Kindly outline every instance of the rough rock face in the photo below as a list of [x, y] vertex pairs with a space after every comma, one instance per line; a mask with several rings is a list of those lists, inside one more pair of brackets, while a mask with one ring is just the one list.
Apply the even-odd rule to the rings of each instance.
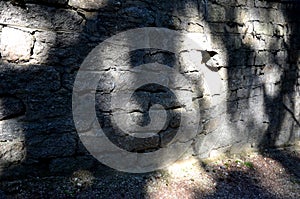
[[[134, 109], [127, 117], [143, 127], [150, 122], [149, 107], [155, 104], [161, 104], [168, 109], [169, 124], [163, 127], [163, 131], [147, 140], [133, 141], [116, 128], [111, 118], [112, 112], [110, 105], [111, 96], [117, 92], [115, 86], [118, 81], [127, 86], [135, 83], [134, 75], [127, 69], [121, 72], [115, 71], [116, 66], [129, 66], [133, 68], [142, 64], [156, 62], [177, 69], [193, 83], [197, 89], [193, 90], [196, 95], [195, 99], [200, 107], [200, 127], [188, 153], [204, 157], [223, 152], [237, 153], [243, 150], [255, 150], [261, 147], [284, 146], [298, 142], [300, 138], [300, 52], [299, 22], [300, 17], [297, 11], [297, 5], [256, 0], [226, 0], [204, 1], [190, 0], [160, 1], [138, 0], [131, 1], [123, 0], [41, 0], [26, 0], [19, 3], [12, 1], [0, 1], [0, 152], [1, 177], [15, 177], [23, 175], [39, 175], [53, 173], [61, 173], [101, 166], [87, 151], [79, 139], [73, 119], [72, 110], [72, 94], [73, 84], [79, 67], [90, 51], [100, 43], [111, 36], [123, 31], [143, 27], [162, 27], [186, 33], [201, 33], [203, 37], [198, 38], [206, 48], [202, 52], [187, 52], [178, 50], [178, 54], [156, 49], [137, 50], [122, 56], [119, 51], [112, 52], [109, 60], [101, 60], [104, 68], [95, 94], [97, 119], [115, 144], [134, 152], [146, 152], [169, 146], [180, 124], [180, 109], [175, 97], [169, 91], [152, 85], [138, 90], [131, 99]], [[215, 71], [220, 75], [224, 89], [223, 93], [217, 93], [218, 103], [212, 106], [212, 98], [206, 90], [202, 72], [199, 68], [201, 64]], [[199, 65], [192, 65], [188, 60], [191, 53], [203, 58]], [[82, 125], [88, 131], [94, 121], [90, 121]], [[180, 41], [174, 40], [174, 46], [180, 46]]]
[[1, 98], [0, 99], [0, 120], [2, 120], [10, 118], [15, 117], [24, 113], [25, 112], [25, 108], [21, 100], [14, 97], [3, 97]]
[[81, 0], [70, 0], [68, 4], [69, 5], [76, 8], [80, 8], [90, 10], [96, 10], [104, 6], [105, 6], [105, 5], [107, 1], [103, 0], [91, 0], [87, 1]]
[[11, 61], [18, 61], [16, 60], [23, 61], [29, 61], [31, 53], [31, 50], [33, 46], [34, 40], [33, 36], [30, 33], [22, 31], [17, 29], [6, 27], [5, 26], [2, 30], [1, 39], [1, 47], [0, 45], [1, 52], [1, 56], [5, 59]]

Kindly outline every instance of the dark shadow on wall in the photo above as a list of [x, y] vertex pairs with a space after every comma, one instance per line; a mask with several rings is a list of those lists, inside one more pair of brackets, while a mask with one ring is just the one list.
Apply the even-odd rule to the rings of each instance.
[[[18, 10], [22, 10], [30, 16], [41, 13], [45, 14], [45, 24], [50, 24], [48, 30], [39, 30], [31, 34], [45, 33], [46, 41], [50, 43], [51, 49], [46, 53], [41, 65], [21, 67], [11, 64], [3, 63], [4, 68], [0, 74], [9, 78], [1, 78], [1, 95], [6, 96], [11, 95], [23, 101], [24, 105], [19, 115], [11, 115], [11, 117], [1, 118], [6, 124], [6, 133], [17, 132], [11, 140], [19, 139], [23, 146], [22, 159], [12, 163], [8, 163], [2, 170], [1, 179], [10, 180], [25, 177], [29, 178], [53, 175], [71, 175], [75, 171], [87, 169], [93, 171], [94, 175], [106, 175], [119, 173], [99, 163], [89, 154], [79, 139], [72, 118], [72, 87], [78, 69], [83, 60], [92, 49], [105, 39], [117, 33], [131, 28], [155, 26], [171, 28], [174, 26], [171, 17], [169, 3], [153, 2], [139, 2], [138, 6], [133, 3], [129, 3], [122, 7], [124, 1], [120, 1], [121, 5], [109, 1], [107, 6], [88, 14], [83, 10], [75, 9], [75, 13], [64, 12], [64, 8], [60, 9], [49, 4], [38, 6], [38, 12], [34, 4], [22, 5]], [[144, 53], [144, 63], [156, 61], [167, 64], [173, 65], [172, 55], [161, 54], [156, 51]], [[83, 21], [76, 19], [75, 27], [62, 20], [69, 18], [73, 20], [76, 13], [80, 15]], [[144, 174], [139, 182], [139, 188], [147, 184], [148, 174]], [[61, 19], [56, 18], [56, 12], [66, 15]], [[135, 61], [133, 57], [129, 58], [131, 64], [135, 65], [139, 58]], [[4, 4], [13, 9], [9, 2]], [[66, 31], [65, 26], [71, 29]], [[49, 36], [51, 41], [46, 40]], [[60, 21], [56, 25], [56, 20]], [[39, 38], [34, 42], [39, 42]], [[156, 96], [157, 100], [161, 96]], [[54, 32], [54, 40], [52, 37]]]
[[[81, 142], [76, 131], [72, 115], [72, 93], [73, 83], [81, 63], [92, 49], [105, 39], [117, 33], [128, 29], [145, 26], [155, 26], [155, 12], [151, 12], [145, 8], [149, 3], [143, 3], [137, 7], [130, 3], [126, 7], [122, 5], [126, 1], [118, 1], [122, 4], [115, 4], [115, 1], [108, 1], [107, 5], [89, 14], [83, 10], [77, 9], [68, 13], [63, 10], [68, 6], [60, 5], [58, 9], [51, 4], [41, 5], [34, 9], [35, 4], [22, 5], [18, 10], [26, 9], [24, 18], [26, 18], [26, 13], [31, 16], [45, 14], [45, 25], [50, 24], [48, 30], [38, 30], [37, 33], [45, 33], [46, 41], [51, 47], [41, 65], [19, 67], [13, 64], [1, 63], [0, 74], [0, 97], [8, 100], [15, 101], [15, 110], [9, 103], [1, 104], [1, 111], [6, 115], [0, 118], [6, 123], [1, 130], [5, 134], [0, 137], [5, 141], [8, 137], [5, 133], [13, 133], [9, 139], [17, 142], [13, 144], [15, 148], [20, 145], [20, 154], [16, 154], [20, 159], [11, 163], [10, 159], [2, 169], [0, 178], [5, 181], [23, 178], [31, 178], [58, 175], [71, 176], [74, 172], [82, 170], [90, 170], [94, 176], [114, 176], [111, 182], [115, 184], [118, 180], [122, 181], [128, 175], [132, 177], [133, 175], [115, 171], [102, 164], [89, 154]], [[138, 189], [135, 194], [138, 198], [143, 198], [143, 190], [149, 175], [154, 175], [154, 172], [150, 174], [136, 175], [138, 180], [135, 182]], [[103, 194], [112, 198], [125, 197], [127, 187], [121, 187], [125, 191], [116, 190], [108, 184], [106, 189], [112, 189]], [[68, 18], [73, 19], [78, 13], [82, 21], [76, 16], [74, 21], [79, 24], [69, 24], [73, 21], [62, 21]], [[19, 190], [10, 190], [9, 188], [4, 190], [9, 194], [16, 194]], [[52, 37], [54, 32], [55, 40], [47, 41], [48, 37]], [[7, 1], [6, 7], [15, 8]], [[15, 114], [10, 114], [11, 108]], [[60, 20], [59, 14], [64, 15]], [[7, 150], [8, 156], [11, 151]], [[12, 151], [17, 149], [12, 147]]]
[[[299, 23], [300, 15], [299, 11], [300, 5], [299, 1], [292, 4], [284, 4], [285, 8], [283, 13], [289, 25], [289, 31], [288, 39], [284, 46], [287, 48], [287, 55], [286, 59], [289, 64], [282, 65], [282, 75], [279, 83], [280, 85], [280, 92], [274, 97], [264, 96], [265, 104], [265, 110], [269, 117], [269, 126], [266, 133], [263, 138], [261, 144], [261, 152], [280, 162], [291, 174], [300, 177], [300, 168], [293, 165], [300, 165], [300, 159], [290, 152], [283, 150], [264, 150], [265, 146], [269, 148], [279, 146], [276, 143], [279, 139], [280, 134], [287, 134], [289, 141], [295, 139], [293, 133], [299, 131], [300, 127], [299, 117], [294, 114], [297, 112], [296, 108], [297, 100], [295, 96], [299, 94], [299, 72], [300, 68], [299, 67], [300, 47], [299, 26], [296, 24]], [[287, 123], [286, 118], [289, 118]]]
[[[297, 166], [300, 162], [299, 158], [286, 150], [272, 150], [272, 148], [280, 146], [286, 146], [285, 143], [293, 142], [297, 131], [299, 131], [299, 121], [295, 115], [297, 102], [295, 97], [300, 91], [295, 89], [299, 84], [296, 79], [299, 78], [299, 54], [300, 40], [298, 35], [299, 27], [295, 24], [299, 23], [299, 4], [293, 4], [283, 3], [278, 5], [284, 10], [282, 14], [288, 23], [287, 27], [290, 31], [288, 37], [283, 39], [283, 35], [278, 35], [274, 33], [270, 35], [273, 40], [265, 50], [257, 50], [250, 46], [245, 39], [246, 34], [239, 38], [229, 32], [246, 25], [240, 23], [238, 18], [242, 16], [238, 14], [235, 9], [227, 6], [225, 16], [228, 21], [226, 25], [222, 27], [224, 32], [221, 36], [228, 53], [228, 64], [227, 68], [228, 82], [228, 87], [231, 94], [227, 100], [227, 112], [230, 117], [230, 121], [239, 133], [241, 131], [247, 133], [243, 136], [248, 136], [248, 142], [258, 143], [258, 148], [262, 155], [268, 156], [279, 162], [293, 175], [299, 177], [300, 171]], [[261, 81], [262, 74], [266, 76], [272, 72], [278, 65], [282, 74], [276, 82], [272, 82], [273, 87], [278, 88], [276, 94], [270, 96], [266, 89], [268, 80]], [[267, 20], [277, 16], [272, 16], [271, 7], [276, 4], [264, 2], [264, 6], [253, 8], [258, 9], [267, 10]], [[220, 32], [220, 25], [215, 23], [209, 23], [211, 30], [216, 33]], [[250, 104], [258, 100], [263, 101], [263, 109], [257, 109]], [[261, 125], [254, 117], [259, 113], [257, 111], [264, 111], [266, 115], [261, 118]], [[274, 56], [278, 53], [280, 48], [286, 48], [287, 57]], [[262, 90], [262, 98], [258, 98], [260, 94], [253, 94], [254, 89], [258, 89]], [[266, 51], [270, 53], [263, 56], [259, 55], [260, 51]], [[258, 20], [265, 20], [265, 16], [258, 16]], [[247, 127], [244, 129], [239, 129], [240, 123]], [[260, 38], [260, 33], [252, 36]], [[259, 128], [262, 132], [256, 132]], [[273, 76], [277, 74], [273, 72]], [[260, 126], [264, 126], [261, 130]], [[255, 32], [257, 27], [254, 27]]]
[[[278, 5], [284, 9], [283, 15], [289, 23], [288, 28], [291, 32], [287, 40], [284, 41], [281, 47], [287, 48], [287, 57], [280, 65], [280, 58], [274, 56], [278, 51], [278, 46], [283, 36], [274, 35], [270, 35], [274, 40], [267, 49], [257, 50], [247, 42], [246, 34], [239, 36], [234, 34], [246, 26], [239, 18], [242, 17], [233, 6], [222, 6], [226, 8], [224, 9], [227, 23], [220, 23], [211, 21], [210, 14], [214, 9], [208, 9], [208, 17], [207, 21], [211, 31], [220, 37], [227, 51], [228, 65], [226, 66], [228, 79], [228, 86], [227, 111], [229, 122], [237, 134], [233, 134], [237, 139], [237, 143], [246, 136], [248, 137], [248, 143], [253, 143], [253, 147], [257, 147], [261, 154], [277, 161], [293, 176], [299, 178], [300, 172], [299, 167], [300, 161], [298, 157], [288, 150], [281, 150], [271, 149], [280, 146], [276, 142], [281, 141], [279, 136], [283, 134], [286, 139], [282, 143], [287, 143], [296, 139], [292, 135], [299, 131], [299, 122], [295, 113], [297, 111], [295, 105], [297, 102], [294, 96], [300, 92], [294, 88], [300, 84], [296, 82], [299, 77], [299, 44], [300, 40], [298, 34], [300, 28], [296, 25], [299, 20], [299, 5], [295, 4], [283, 4]], [[217, 181], [217, 191], [207, 198], [216, 198], [226, 192], [229, 198], [231, 193], [248, 193], [248, 195], [254, 197], [260, 194], [268, 198], [277, 198], [265, 189], [260, 187], [244, 174], [240, 173], [236, 176], [245, 176], [239, 182], [246, 182], [246, 184], [240, 186], [228, 186], [221, 185], [228, 182]], [[279, 87], [278, 91], [275, 96], [270, 96], [266, 90], [267, 85], [261, 79], [262, 75], [270, 74], [278, 64], [282, 73], [278, 82], [271, 82]], [[274, 6], [274, 3], [263, 2], [262, 7], [255, 7], [253, 13], [258, 12], [258, 9], [266, 10]], [[255, 118], [259, 113], [264, 111], [266, 115], [263, 115], [259, 124]], [[270, 52], [272, 56], [268, 55], [259, 57], [259, 51], [266, 51]], [[267, 19], [272, 19], [274, 16], [268, 11]], [[260, 21], [263, 16], [258, 15], [256, 21]], [[261, 108], [253, 107], [253, 104], [262, 105]], [[260, 34], [251, 36], [259, 38]], [[258, 90], [262, 91], [257, 93], [252, 91]], [[257, 103], [259, 99], [263, 104]], [[230, 175], [236, 175], [233, 171]], [[238, 187], [243, 188], [237, 191]], [[260, 128], [261, 132], [257, 132]]]
[[[25, 151], [26, 155], [20, 166], [12, 167], [3, 170], [1, 178], [25, 176], [38, 176], [58, 174], [68, 175], [77, 170], [84, 169], [95, 171], [95, 175], [102, 175], [115, 172], [104, 166], [91, 157], [78, 138], [72, 119], [72, 97], [72, 86], [79, 66], [90, 51], [106, 38], [119, 32], [133, 28], [154, 26], [155, 27], [164, 27], [177, 30], [182, 30], [186, 24], [176, 17], [172, 18], [173, 9], [168, 2], [154, 1], [139, 2], [138, 7], [133, 3], [128, 3], [124, 0], [119, 5], [110, 0], [107, 6], [95, 11], [89, 17], [85, 11], [75, 9], [86, 22], [80, 25], [82, 29], [80, 33], [76, 35], [76, 41], [70, 44], [62, 42], [75, 34], [58, 30], [53, 48], [48, 53], [48, 58], [43, 65], [49, 66], [36, 66], [33, 74], [25, 69], [20, 70], [13, 67], [0, 74], [12, 76], [11, 80], [0, 79], [2, 85], [6, 85], [0, 94], [15, 96], [23, 101], [26, 110], [23, 116], [15, 118], [11, 125], [20, 130], [20, 136], [24, 135]], [[250, 96], [250, 91], [258, 81], [258, 76], [239, 77], [240, 70], [248, 70], [247, 62], [252, 58], [247, 56], [255, 51], [251, 47], [243, 44], [237, 50], [235, 46], [236, 37], [232, 37], [226, 33], [221, 36], [227, 50], [229, 59], [228, 68], [228, 86], [231, 91], [237, 93], [241, 86], [246, 79], [249, 87], [243, 95]], [[263, 147], [267, 141], [272, 146], [279, 134], [278, 130], [283, 121], [277, 117], [284, 115], [283, 95], [295, 92], [291, 88], [296, 85], [296, 75], [299, 70], [295, 64], [292, 68], [295, 75], [291, 75], [291, 80], [287, 82], [282, 79], [282, 89], [278, 97], [271, 99], [264, 95], [266, 112], [270, 120], [270, 122], [279, 128], [269, 129], [262, 143]], [[227, 111], [233, 121], [240, 120], [237, 110], [239, 106], [238, 98], [234, 98], [228, 102]], [[169, 59], [170, 55], [155, 58], [151, 52], [147, 52], [142, 56], [149, 57], [149, 62], [156, 61], [172, 65], [173, 58]], [[230, 10], [225, 10], [228, 21], [224, 28], [234, 28], [241, 25], [234, 21], [235, 13]], [[299, 50], [297, 31], [293, 29], [292, 37], [289, 43]], [[275, 104], [281, 107], [275, 115], [272, 108], [268, 108], [267, 104]], [[292, 64], [297, 60], [292, 57], [298, 58], [300, 54], [294, 55], [292, 49], [289, 55]], [[217, 26], [208, 20], [210, 29], [214, 32], [218, 32]], [[250, 120], [249, 125], [249, 132], [256, 123]], [[202, 14], [205, 4], [196, 7]], [[146, 185], [147, 173], [140, 183]], [[292, 19], [297, 19], [287, 11], [286, 16]], [[193, 1], [177, 1], [182, 5]], [[130, 62], [134, 65], [138, 60], [131, 58]], [[284, 165], [284, 161], [278, 160], [288, 169], [289, 165]], [[49, 8], [41, 7], [47, 13]], [[261, 187], [255, 191], [264, 192]], [[285, 74], [289, 74], [289, 69], [285, 69]], [[22, 80], [27, 88], [22, 88]], [[293, 157], [291, 161], [300, 162]], [[294, 174], [300, 171], [290, 170]], [[177, 11], [184, 13], [184, 9]], [[49, 88], [46, 92], [43, 88]], [[255, 184], [252, 180], [249, 184]], [[32, 76], [36, 77], [29, 81]], [[22, 94], [22, 90], [27, 91]], [[294, 110], [294, 106], [289, 109]], [[250, 107], [246, 104], [245, 108]]]

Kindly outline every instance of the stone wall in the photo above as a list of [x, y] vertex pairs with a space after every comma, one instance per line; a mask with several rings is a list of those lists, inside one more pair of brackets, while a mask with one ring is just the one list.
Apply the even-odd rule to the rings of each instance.
[[[0, 72], [0, 163], [2, 178], [26, 175], [34, 175], [66, 173], [81, 169], [89, 169], [97, 167], [107, 169], [93, 158], [82, 145], [74, 125], [72, 113], [72, 90], [75, 77], [82, 62], [91, 50], [104, 40], [120, 32], [134, 28], [145, 27], [162, 27], [186, 33], [200, 33], [210, 38], [211, 42], [205, 51], [216, 55], [209, 54], [211, 62], [206, 64], [218, 69], [224, 88], [215, 106], [210, 103], [212, 98], [203, 87], [203, 75], [200, 70], [190, 70], [183, 60], [186, 52], [180, 52], [176, 55], [156, 49], [138, 50], [120, 58], [116, 51], [114, 55], [119, 64], [126, 63], [135, 66], [146, 63], [157, 62], [163, 64], [182, 67], [182, 72], [192, 79], [199, 91], [197, 98], [200, 106], [201, 120], [201, 127], [193, 141], [189, 155], [197, 155], [202, 158], [225, 152], [236, 153], [246, 150], [256, 150], [276, 146], [285, 146], [297, 143], [300, 137], [300, 58], [299, 17], [296, 4], [292, 4], [255, 0], [177, 0], [173, 1], [125, 0], [38, 0], [0, 1], [0, 51], [1, 55]], [[100, 86], [96, 99], [99, 103], [98, 121], [109, 129], [114, 129], [109, 120], [110, 112], [106, 106], [114, 82], [108, 82]], [[126, 149], [132, 151], [145, 151], [164, 146], [164, 139], [168, 140], [174, 129], [179, 128], [176, 118], [160, 135], [149, 142], [141, 143]], [[144, 103], [157, 98], [159, 103], [168, 98], [157, 88], [137, 93]], [[147, 122], [147, 117], [138, 114], [133, 116], [140, 123]], [[144, 110], [148, 106], [140, 102], [139, 107]], [[168, 108], [176, 113], [176, 104]]]

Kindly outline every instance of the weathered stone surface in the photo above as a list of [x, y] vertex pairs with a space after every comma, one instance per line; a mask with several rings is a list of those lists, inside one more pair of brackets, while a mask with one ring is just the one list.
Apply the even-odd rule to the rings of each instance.
[[[35, 44], [35, 49], [33, 57], [36, 57], [37, 61], [41, 60], [41, 62], [48, 65], [61, 66], [69, 66], [68, 70], [73, 70], [73, 68], [78, 69], [81, 63], [87, 55], [93, 48], [96, 44], [91, 43], [87, 38], [80, 34], [76, 32], [42, 32], [41, 35], [37, 35], [37, 39], [36, 43], [42, 46], [36, 46]], [[45, 38], [49, 38], [49, 42]], [[44, 33], [48, 36], [43, 36]], [[46, 54], [44, 58], [43, 54]], [[45, 42], [42, 40], [46, 40]]]
[[[69, 32], [72, 31], [81, 31], [83, 19], [73, 10], [59, 9], [42, 5], [30, 4], [26, 5], [27, 9], [22, 9], [21, 7], [15, 6], [9, 3], [4, 1], [0, 1], [0, 24], [8, 24], [12, 26], [16, 26], [27, 27], [32, 30], [32, 31], [36, 29], [41, 30], [61, 30]], [[9, 10], [9, 12], [6, 11]]]
[[18, 94], [27, 93], [39, 93], [42, 91], [54, 91], [60, 89], [60, 76], [58, 72], [52, 67], [40, 66], [19, 66], [17, 65], [0, 63], [0, 94], [11, 94], [20, 93]]
[[55, 57], [52, 57], [50, 54], [52, 50], [56, 43], [56, 37], [57, 37], [55, 32], [48, 31], [46, 32], [37, 32], [34, 34], [35, 40], [32, 58], [36, 60], [37, 63], [44, 63], [55, 62], [50, 59], [55, 59]]
[[226, 19], [226, 11], [224, 7], [219, 5], [213, 4], [209, 4], [208, 9], [208, 18], [207, 20], [212, 22], [225, 21]]
[[12, 120], [8, 120], [0, 121], [0, 127], [1, 125], [0, 132], [0, 141], [13, 140], [24, 140], [25, 138], [23, 126], [20, 124], [19, 124], [17, 119], [10, 119]]
[[91, 156], [79, 156], [77, 157], [73, 157], [59, 158], [55, 159], [50, 162], [49, 169], [51, 173], [64, 173], [62, 174], [74, 172], [80, 170], [87, 170], [92, 168], [95, 164], [96, 160]]
[[26, 152], [25, 151], [25, 147], [23, 142], [15, 141], [8, 141], [4, 142], [0, 142], [0, 149], [1, 147], [0, 154], [0, 162], [5, 165], [5, 164], [14, 163], [23, 160], [25, 157]]
[[71, 103], [72, 99], [71, 93], [63, 90], [53, 93], [46, 93], [48, 92], [36, 94], [31, 95], [31, 94], [27, 95], [24, 98], [24, 102], [26, 105], [26, 113], [25, 115], [27, 120], [36, 120], [38, 119], [58, 117], [65, 116], [63, 117], [71, 116], [72, 112], [72, 105]]
[[43, 3], [57, 5], [66, 5], [68, 2], [68, 0], [23, 0], [27, 3]]
[[31, 55], [31, 51], [33, 47], [34, 39], [32, 35], [30, 33], [26, 32], [13, 28], [6, 27], [2, 29], [1, 40], [0, 52], [3, 59], [11, 61], [29, 61]]
[[126, 16], [127, 16], [128, 23], [129, 22], [138, 23], [149, 24], [153, 24], [155, 20], [152, 12], [146, 8], [133, 7], [129, 7], [122, 10], [122, 14]]
[[160, 147], [165, 148], [163, 147], [167, 147], [171, 144], [175, 142], [174, 141], [173, 139], [178, 132], [176, 129], [175, 129], [170, 128], [166, 130], [161, 132], [159, 135], [160, 137]]
[[17, 139], [18, 140], [25, 140], [33, 136], [39, 135], [43, 135], [46, 137], [50, 134], [54, 133], [55, 134], [70, 133], [75, 131], [74, 123], [72, 118], [70, 117], [57, 117], [59, 118], [55, 118], [41, 119], [37, 121], [33, 121], [29, 122], [25, 121], [23, 121], [27, 119], [21, 118], [12, 119], [1, 121], [0, 122], [0, 139], [1, 141]]
[[257, 35], [258, 34], [273, 35], [274, 29], [273, 24], [269, 23], [254, 22], [253, 27], [254, 27], [254, 31]]
[[74, 135], [68, 134], [60, 134], [62, 135], [54, 134], [50, 134], [48, 135], [37, 135], [32, 137], [28, 137], [25, 142], [26, 146], [27, 156], [27, 158], [34, 159], [57, 157], [71, 156], [75, 154], [76, 144], [76, 139]]
[[[77, 136], [72, 115], [72, 98], [73, 84], [80, 65], [90, 51], [108, 37], [129, 29], [151, 26], [169, 28], [183, 32], [205, 33], [200, 39], [204, 49], [218, 53], [205, 64], [213, 67], [220, 76], [225, 89], [224, 93], [219, 93], [211, 98], [201, 70], [201, 52], [193, 54], [199, 61], [199, 65], [194, 65], [189, 62], [191, 51], [171, 53], [156, 49], [138, 50], [122, 55], [122, 45], [126, 45], [126, 38], [119, 42], [119, 48], [113, 48], [109, 45], [104, 49], [108, 59], [95, 55], [88, 63], [96, 62], [103, 67], [94, 66], [95, 74], [99, 79], [96, 95], [89, 91], [80, 95], [95, 98], [97, 119], [87, 113], [85, 121], [79, 121], [83, 131], [87, 131], [98, 122], [104, 130], [113, 143], [126, 150], [141, 153], [171, 146], [171, 141], [180, 126], [180, 115], [176, 112], [178, 107], [184, 107], [168, 91], [152, 86], [141, 88], [132, 95], [130, 100], [131, 108], [124, 120], [131, 118], [135, 124], [146, 125], [149, 121], [148, 108], [155, 104], [163, 104], [168, 110], [168, 126], [163, 126], [163, 131], [149, 139], [137, 140], [124, 134], [112, 120], [111, 96], [119, 91], [128, 91], [128, 86], [136, 86], [140, 75], [132, 73], [131, 69], [143, 64], [156, 62], [177, 69], [194, 87], [190, 88], [175, 77], [157, 73], [158, 79], [166, 83], [173, 82], [172, 89], [183, 91], [179, 94], [185, 97], [191, 89], [194, 95], [192, 99], [200, 105], [200, 127], [194, 143], [194, 153], [203, 157], [226, 152], [237, 153], [252, 146], [264, 145], [265, 132], [276, 123], [281, 128], [275, 129], [273, 146], [282, 146], [300, 139], [299, 128], [295, 121], [300, 121], [299, 96], [300, 70], [297, 66], [299, 57], [298, 12], [290, 12], [289, 8], [278, 3], [271, 3], [266, 1], [234, 0], [197, 1], [184, 0], [164, 1], [138, 0], [134, 1], [114, 0], [52, 0], [25, 0], [25, 5], [14, 5], [9, 1], [0, 1], [0, 45], [1, 59], [7, 62], [26, 62], [42, 66], [24, 65], [0, 64], [0, 152], [0, 167], [9, 167], [11, 163], [18, 164], [11, 170], [7, 168], [0, 176], [41, 175], [49, 172], [62, 174], [66, 171], [72, 172], [78, 169], [89, 169], [95, 163]], [[287, 105], [292, 112], [284, 112], [280, 99]], [[179, 47], [182, 42], [173, 38], [174, 47]], [[120, 94], [116, 99], [116, 104], [124, 102]], [[217, 103], [213, 106], [212, 99], [217, 99]], [[83, 89], [89, 85], [80, 85]], [[281, 122], [278, 115], [283, 115]], [[12, 38], [13, 33], [19, 36]], [[141, 40], [147, 39], [140, 35]]]
[[68, 4], [73, 7], [85, 9], [92, 10], [96, 10], [100, 8], [105, 6], [107, 1], [103, 0], [69, 0], [69, 3]]
[[0, 97], [0, 121], [4, 119], [11, 118], [17, 116], [18, 116], [25, 113], [25, 107], [23, 103], [20, 99], [13, 97]]

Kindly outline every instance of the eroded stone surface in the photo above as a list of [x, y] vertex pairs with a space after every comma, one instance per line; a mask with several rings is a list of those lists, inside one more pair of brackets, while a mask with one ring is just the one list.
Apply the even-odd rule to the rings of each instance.
[[53, 67], [41, 66], [20, 66], [12, 64], [0, 64], [0, 95], [13, 94], [20, 93], [18, 94], [39, 93], [42, 91], [46, 92], [47, 91], [57, 91], [60, 87], [60, 77], [59, 73]]
[[18, 29], [6, 27], [2, 29], [1, 40], [0, 52], [3, 59], [4, 59], [15, 62], [16, 61], [27, 61], [30, 59], [31, 53], [32, 47], [33, 49], [34, 40], [33, 36], [29, 33]]
[[92, 10], [96, 10], [104, 6], [105, 6], [107, 1], [103, 0], [69, 0], [69, 5], [77, 8], [87, 9]]
[[[149, 27], [162, 27], [184, 32], [203, 33], [195, 41], [201, 40], [206, 52], [218, 53], [203, 63], [201, 51], [194, 53], [199, 63], [194, 65], [189, 62], [191, 52], [183, 51], [174, 54], [157, 49], [139, 50], [122, 55], [122, 44], [126, 45], [126, 38], [119, 42], [119, 48], [112, 48], [108, 45], [105, 49], [107, 59], [96, 56], [89, 62], [101, 63], [101, 68], [94, 66], [95, 75], [100, 77], [95, 97], [97, 118], [88, 114], [81, 125], [84, 131], [88, 132], [97, 121], [114, 141], [130, 151], [147, 152], [171, 145], [173, 136], [180, 124], [180, 117], [176, 114], [170, 115], [168, 119], [175, 118], [160, 133], [147, 140], [135, 140], [121, 132], [112, 121], [111, 96], [121, 90], [128, 91], [128, 86], [134, 86], [140, 78], [129, 70], [142, 64], [159, 63], [175, 69], [191, 81], [195, 87], [189, 88], [196, 96], [192, 99], [200, 105], [200, 126], [198, 134], [195, 138], [193, 153], [205, 157], [221, 152], [237, 153], [241, 150], [253, 149], [259, 145], [270, 144], [281, 146], [292, 143], [300, 138], [299, 85], [300, 81], [299, 62], [299, 15], [290, 11], [282, 4], [263, 1], [230, 0], [202, 1], [162, 1], [68, 0], [43, 1], [25, 0], [25, 4], [13, 4], [9, 1], [0, 1], [0, 51], [2, 61], [35, 64], [27, 65], [0, 64], [0, 146], [2, 150], [0, 167], [21, 161], [25, 164], [18, 166], [3, 176], [22, 174], [27, 175], [40, 174], [46, 172], [63, 173], [64, 169], [72, 170], [89, 168], [96, 162], [87, 157], [88, 153], [76, 134], [72, 113], [72, 94], [73, 84], [79, 67], [90, 51], [102, 41], [117, 33], [134, 28]], [[175, 111], [180, 105], [163, 91], [151, 86], [137, 91], [130, 101], [132, 109], [123, 117], [132, 119], [143, 127], [150, 119], [148, 111], [151, 104], [166, 104], [167, 110]], [[212, 106], [210, 93], [205, 84], [202, 67], [212, 67], [221, 77], [226, 93], [216, 93], [215, 98], [217, 103]], [[179, 78], [160, 75], [160, 81], [178, 83], [172, 89], [185, 90], [187, 85], [182, 85]], [[179, 50], [182, 40], [173, 39], [174, 44]], [[95, 93], [88, 92], [81, 94], [90, 97]], [[123, 99], [120, 95], [116, 103], [122, 103]], [[145, 41], [141, 35], [140, 40]], [[206, 150], [213, 147], [212, 151]]]
[[0, 120], [1, 120], [18, 116], [25, 113], [25, 108], [23, 103], [20, 99], [13, 97], [0, 97]]
[[7, 165], [23, 160], [25, 157], [25, 153], [26, 155], [24, 144], [23, 142], [15, 141], [8, 141], [4, 142], [0, 142], [0, 149], [1, 147], [0, 156], [2, 164], [3, 165], [7, 164]]

